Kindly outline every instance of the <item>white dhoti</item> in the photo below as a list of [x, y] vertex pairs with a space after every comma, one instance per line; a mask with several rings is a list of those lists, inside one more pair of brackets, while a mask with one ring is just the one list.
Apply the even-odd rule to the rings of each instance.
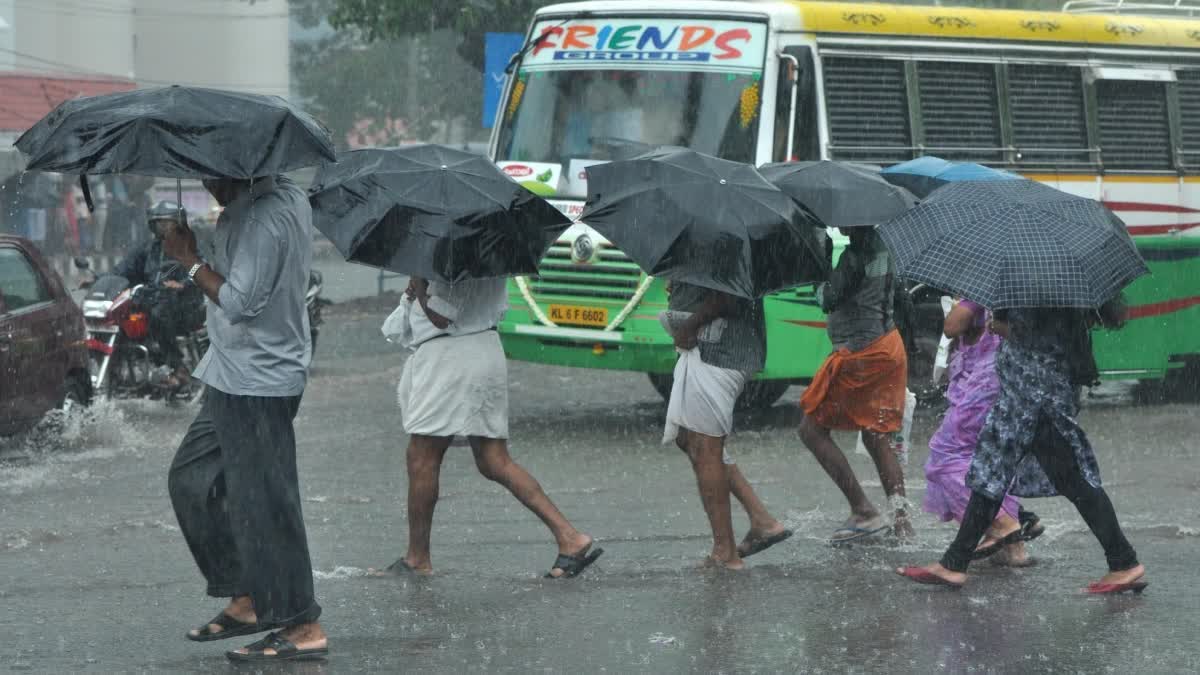
[[423, 342], [405, 363], [397, 390], [398, 402], [401, 412], [405, 433], [438, 437], [471, 436], [498, 439], [508, 439], [508, 390], [506, 361], [498, 333], [491, 330], [458, 337], [441, 337]]
[[[675, 367], [673, 384], [667, 410], [663, 444], [674, 443], [681, 428], [712, 437], [727, 437], [732, 433], [734, 406], [745, 385], [747, 377], [743, 372], [714, 366], [703, 363], [698, 347], [681, 353]], [[726, 453], [723, 460], [727, 464], [734, 464], [732, 458]]]

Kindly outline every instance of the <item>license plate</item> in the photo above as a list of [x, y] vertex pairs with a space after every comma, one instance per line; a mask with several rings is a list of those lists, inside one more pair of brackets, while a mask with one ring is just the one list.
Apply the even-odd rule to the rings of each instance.
[[605, 328], [608, 324], [608, 309], [604, 308], [569, 305], [553, 305], [549, 305], [549, 317], [554, 323], [559, 324], [575, 325]]

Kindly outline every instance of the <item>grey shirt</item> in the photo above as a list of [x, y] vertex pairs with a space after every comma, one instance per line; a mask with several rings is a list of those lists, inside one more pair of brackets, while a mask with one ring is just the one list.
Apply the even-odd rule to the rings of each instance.
[[[739, 371], [752, 375], [764, 368], [767, 350], [762, 300], [752, 301], [736, 297], [732, 314], [715, 320], [705, 330], [701, 330], [698, 341], [701, 360], [708, 365]], [[701, 308], [707, 294], [715, 292], [701, 287], [684, 283], [672, 282], [668, 309], [683, 312], [693, 312]]]
[[280, 397], [300, 395], [304, 391], [311, 354], [311, 340], [305, 298], [311, 265], [312, 215], [306, 194], [290, 180], [279, 177], [260, 180], [226, 207], [218, 220], [207, 261], [225, 280], [219, 291], [220, 306], [208, 299], [206, 309], [210, 347], [195, 371], [195, 376], [208, 385], [229, 395]]
[[844, 250], [828, 281], [817, 287], [817, 298], [822, 308], [828, 315], [827, 332], [835, 350], [845, 347], [852, 351], [860, 351], [882, 336], [895, 328], [893, 317], [893, 299], [894, 268], [885, 244], [875, 231], [871, 230], [868, 235]]

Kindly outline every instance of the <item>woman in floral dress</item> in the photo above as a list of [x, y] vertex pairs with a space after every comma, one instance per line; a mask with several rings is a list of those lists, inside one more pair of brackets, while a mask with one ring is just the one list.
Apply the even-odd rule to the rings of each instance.
[[1094, 384], [1098, 374], [1092, 352], [1090, 328], [1097, 321], [1109, 327], [1119, 326], [1124, 307], [1117, 298], [1096, 311], [1067, 308], [1016, 309], [997, 311], [991, 329], [1005, 338], [995, 361], [1001, 390], [983, 429], [965, 484], [973, 490], [957, 536], [939, 562], [925, 567], [900, 567], [896, 573], [921, 583], [961, 587], [967, 579], [966, 571], [979, 542], [999, 512], [1006, 492], [1021, 497], [1065, 496], [1073, 503], [1104, 549], [1110, 572], [1086, 589], [1091, 593], [1103, 594], [1145, 589], [1145, 569], [1120, 527], [1111, 502], [1101, 486], [1099, 471], [1091, 445], [1076, 419], [1078, 409], [1076, 386]]
[[[995, 369], [996, 355], [1002, 341], [1001, 337], [986, 328], [987, 311], [976, 303], [963, 299], [957, 303], [944, 320], [944, 334], [955, 341], [949, 365], [949, 385], [945, 395], [950, 405], [940, 426], [929, 442], [930, 454], [925, 466], [927, 484], [923, 505], [925, 510], [945, 521], [962, 521], [972, 492], [964, 482], [985, 421], [1002, 388]], [[976, 559], [996, 553], [994, 561], [1013, 566], [1025, 566], [1032, 563], [1025, 550], [1023, 529], [1019, 521], [1020, 505], [1015, 497], [1006, 494], [999, 513], [976, 552]]]

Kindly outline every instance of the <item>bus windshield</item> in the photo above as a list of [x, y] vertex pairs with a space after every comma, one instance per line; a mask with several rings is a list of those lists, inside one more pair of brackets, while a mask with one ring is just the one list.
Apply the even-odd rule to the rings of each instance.
[[[496, 159], [515, 178], [540, 194], [579, 198], [587, 196], [582, 170], [590, 164], [628, 158], [660, 146], [678, 146], [735, 161], [753, 163], [759, 126], [765, 35], [765, 25], [733, 22], [635, 21], [597, 20], [563, 27], [547, 22], [541, 30], [557, 30], [542, 50], [533, 50], [517, 74], [501, 116]], [[609, 49], [615, 45], [627, 48], [619, 51]], [[564, 45], [579, 49], [560, 49]]]

